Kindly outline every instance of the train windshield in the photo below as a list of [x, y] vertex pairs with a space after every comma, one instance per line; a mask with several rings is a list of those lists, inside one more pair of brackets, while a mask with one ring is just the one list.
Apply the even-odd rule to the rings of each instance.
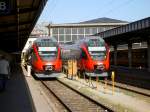
[[92, 51], [88, 52], [90, 53], [92, 59], [95, 60], [104, 60], [106, 57], [106, 52], [104, 51]]
[[53, 41], [52, 38], [44, 38], [46, 39], [41, 39], [36, 41], [37, 46], [40, 47], [53, 47], [57, 46], [57, 42]]
[[40, 51], [39, 54], [40, 56], [43, 61], [49, 61], [53, 60], [57, 58], [57, 51]]
[[89, 53], [93, 60], [104, 60], [106, 57], [106, 48], [104, 47], [88, 47], [88, 49]]
[[47, 42], [37, 42], [37, 46], [40, 47], [50, 47], [57, 46], [57, 43], [53, 42], [45, 41]]
[[92, 59], [95, 60], [104, 60], [106, 57], [106, 52], [105, 41], [101, 38], [92, 38], [90, 39], [89, 39], [87, 44], [89, 53]]
[[88, 42], [88, 47], [98, 47], [106, 45], [105, 44], [104, 40], [101, 38], [97, 38], [95, 39], [90, 39]]
[[38, 47], [38, 51], [40, 56], [42, 60], [46, 61], [50, 61], [56, 59], [57, 55], [57, 47]]

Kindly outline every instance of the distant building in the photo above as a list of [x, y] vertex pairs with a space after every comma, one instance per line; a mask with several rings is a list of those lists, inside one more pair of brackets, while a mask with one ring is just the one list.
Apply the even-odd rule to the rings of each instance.
[[44, 26], [46, 26], [50, 23], [44, 22], [36, 24], [34, 28], [31, 33], [31, 35], [44, 36], [48, 36], [48, 29]]
[[76, 23], [57, 24], [50, 24], [47, 26], [49, 33], [49, 35], [55, 37], [59, 43], [63, 43], [75, 41], [78, 39], [83, 38], [87, 36], [91, 35], [108, 30], [109, 29], [110, 29], [123, 25], [128, 24], [128, 22], [114, 19], [106, 18], [97, 18], [99, 19], [95, 19], [87, 21]]

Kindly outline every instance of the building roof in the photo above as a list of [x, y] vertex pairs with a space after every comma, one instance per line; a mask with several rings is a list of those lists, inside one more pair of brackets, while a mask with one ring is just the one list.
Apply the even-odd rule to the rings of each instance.
[[79, 23], [83, 24], [84, 22], [84, 24], [88, 23], [86, 24], [91, 23], [127, 23], [129, 22], [125, 21], [114, 19], [103, 17], [104, 18], [99, 18], [86, 21], [80, 22], [77, 24], [81, 24]]
[[58, 28], [63, 27], [88, 27], [103, 26], [116, 26], [116, 27], [121, 25], [125, 25], [129, 23], [127, 21], [123, 21], [109, 18], [103, 17], [104, 18], [100, 18], [87, 21], [76, 23], [71, 23], [57, 24], [50, 24], [46, 27], [51, 28], [53, 28], [60, 27]]
[[115, 44], [126, 44], [130, 42], [134, 43], [134, 42], [138, 43], [136, 42], [148, 41], [146, 40], [150, 39], [150, 17], [148, 17], [143, 19], [127, 24], [123, 26], [117, 27], [112, 29], [106, 30], [108, 31], [101, 32], [95, 35], [98, 35], [104, 38], [106, 42], [110, 44], [110, 45]]

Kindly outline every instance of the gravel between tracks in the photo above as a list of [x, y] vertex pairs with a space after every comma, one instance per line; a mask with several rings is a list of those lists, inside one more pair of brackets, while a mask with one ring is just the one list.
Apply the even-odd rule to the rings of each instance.
[[[79, 91], [91, 98], [97, 101], [98, 102], [102, 103], [104, 105], [109, 107], [113, 110], [117, 112], [149, 112], [150, 108], [150, 103], [145, 101], [146, 100], [138, 99], [138, 98], [127, 95], [121, 92], [116, 89], [114, 90], [116, 90], [114, 94], [115, 95], [112, 95], [112, 91], [107, 89], [105, 94], [104, 89], [101, 84], [100, 87], [98, 91], [97, 91], [94, 89], [92, 89], [80, 82], [75, 80], [69, 80], [65, 78], [59, 78], [60, 82], [61, 80], [62, 82], [67, 84], [73, 88], [74, 88]], [[83, 80], [82, 82], [84, 82]]]

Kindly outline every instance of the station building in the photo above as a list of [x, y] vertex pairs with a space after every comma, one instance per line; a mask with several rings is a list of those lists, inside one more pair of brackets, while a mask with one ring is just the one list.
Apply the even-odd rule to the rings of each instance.
[[128, 24], [128, 22], [114, 19], [107, 18], [103, 17], [105, 18], [100, 18], [87, 21], [76, 23], [57, 24], [50, 24], [47, 26], [48, 30], [49, 36], [52, 36], [56, 38], [59, 43], [65, 43], [75, 41], [81, 38], [101, 32], [111, 29], [112, 29], [116, 27]]

